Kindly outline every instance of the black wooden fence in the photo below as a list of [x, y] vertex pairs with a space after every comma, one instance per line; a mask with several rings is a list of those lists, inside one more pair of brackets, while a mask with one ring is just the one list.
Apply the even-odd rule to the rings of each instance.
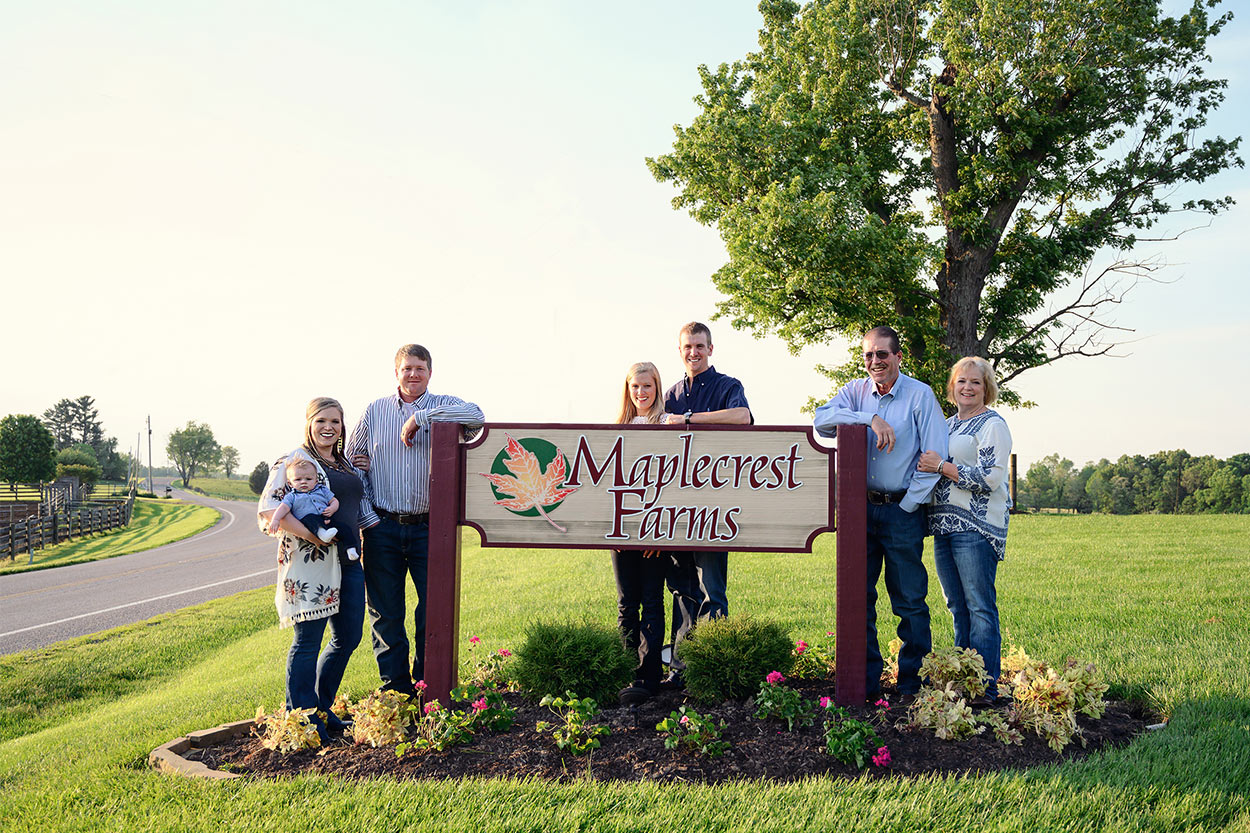
[[97, 533], [129, 525], [133, 510], [134, 498], [132, 494], [123, 499], [108, 499], [77, 503], [53, 510], [46, 515], [34, 516], [8, 523], [0, 523], [0, 556], [14, 560], [20, 553], [32, 556], [35, 550], [83, 536]]

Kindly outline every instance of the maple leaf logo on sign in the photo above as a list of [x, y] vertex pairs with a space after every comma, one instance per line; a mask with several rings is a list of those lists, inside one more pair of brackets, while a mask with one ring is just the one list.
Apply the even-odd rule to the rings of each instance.
[[[526, 438], [520, 441], [507, 434], [507, 445], [496, 457], [490, 473], [478, 472], [490, 481], [496, 504], [502, 506], [515, 514], [530, 517], [542, 516], [547, 522], [562, 533], [568, 530], [555, 522], [548, 514], [559, 506], [562, 501], [579, 488], [563, 486], [567, 471], [567, 461], [561, 450], [551, 443], [539, 438]], [[547, 463], [544, 471], [540, 458]]]

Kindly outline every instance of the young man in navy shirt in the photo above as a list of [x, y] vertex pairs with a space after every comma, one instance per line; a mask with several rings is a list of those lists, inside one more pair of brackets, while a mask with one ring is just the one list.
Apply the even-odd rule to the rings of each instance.
[[[735, 378], [719, 373], [710, 364], [713, 346], [709, 328], [700, 322], [690, 322], [680, 329], [678, 347], [687, 375], [665, 393], [665, 407], [668, 423], [684, 427], [693, 424], [733, 424], [746, 425], [754, 422], [741, 382]], [[690, 577], [691, 593], [699, 604], [695, 615], [716, 618], [727, 616], [727, 552], [677, 553], [677, 570], [685, 564]], [[678, 601], [674, 599], [674, 626], [678, 625]], [[679, 590], [670, 576], [669, 587], [677, 594]]]

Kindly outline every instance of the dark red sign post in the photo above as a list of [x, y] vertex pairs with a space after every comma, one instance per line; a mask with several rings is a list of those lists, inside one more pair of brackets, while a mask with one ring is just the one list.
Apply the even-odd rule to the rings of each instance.
[[[828, 500], [828, 529], [836, 530], [836, 589], [835, 698], [840, 706], [862, 702], [866, 692], [866, 491], [867, 429], [863, 426], [841, 426], [837, 450], [819, 447], [819, 451], [829, 455], [832, 474]], [[466, 522], [464, 503], [467, 447], [460, 444], [460, 426], [449, 423], [434, 423], [432, 440], [430, 524], [425, 675], [426, 697], [448, 705], [452, 688], [457, 684], [460, 578], [460, 525]], [[742, 551], [773, 551], [776, 547], [730, 547]], [[744, 432], [781, 430], [775, 427], [734, 428]], [[714, 549], [706, 547], [664, 545], [666, 549]], [[509, 425], [501, 428], [551, 428], [564, 426], [531, 426]], [[513, 546], [517, 543], [494, 544], [484, 538], [482, 546]], [[488, 424], [475, 445], [480, 444], [493, 427]], [[811, 551], [809, 539], [807, 549], [787, 548], [787, 551]]]
[[845, 706], [862, 703], [866, 693], [867, 596], [866, 543], [867, 521], [867, 426], [839, 426], [836, 459], [835, 494], [830, 497], [835, 502], [836, 520], [836, 580], [835, 697], [837, 704]]

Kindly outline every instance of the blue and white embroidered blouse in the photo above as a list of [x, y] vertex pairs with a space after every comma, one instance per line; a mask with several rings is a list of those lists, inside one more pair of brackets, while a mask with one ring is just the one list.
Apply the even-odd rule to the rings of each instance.
[[967, 531], [977, 531], [990, 542], [1000, 560], [1004, 558], [1009, 515], [1011, 504], [1008, 479], [1012, 439], [1005, 420], [992, 409], [965, 420], [952, 416], [948, 418], [950, 460], [958, 468], [959, 480], [953, 481], [943, 475], [934, 490], [929, 507], [929, 532], [936, 535]]

